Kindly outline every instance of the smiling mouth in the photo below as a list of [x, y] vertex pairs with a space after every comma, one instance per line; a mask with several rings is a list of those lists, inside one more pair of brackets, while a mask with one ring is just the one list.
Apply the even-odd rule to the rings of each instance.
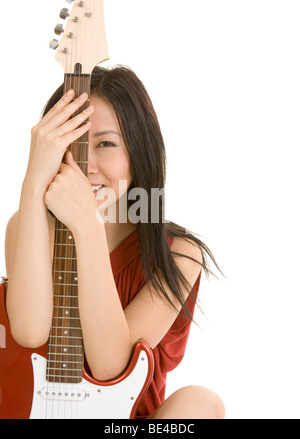
[[92, 188], [94, 192], [95, 193], [100, 190], [103, 186], [104, 185], [100, 185], [96, 186], [92, 186]]

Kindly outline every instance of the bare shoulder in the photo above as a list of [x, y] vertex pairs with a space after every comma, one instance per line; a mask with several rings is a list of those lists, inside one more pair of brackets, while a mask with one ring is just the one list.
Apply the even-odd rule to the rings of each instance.
[[180, 238], [176, 237], [173, 241], [171, 248], [172, 253], [175, 261], [185, 277], [190, 284], [194, 284], [196, 280], [200, 273], [202, 267], [203, 257], [201, 249], [198, 244], [190, 239]]
[[[125, 309], [125, 314], [133, 340], [136, 341], [140, 339], [144, 340], [153, 348], [159, 343], [171, 327], [178, 315], [178, 311], [181, 306], [178, 300], [164, 278], [160, 270], [158, 270], [164, 289], [177, 309], [176, 311], [163, 297], [157, 295], [150, 281], [144, 286]], [[192, 241], [176, 237], [173, 241], [171, 248], [173, 258], [182, 274], [192, 287], [194, 285], [201, 271], [202, 253], [198, 245]], [[184, 293], [186, 298], [190, 293], [187, 289]]]
[[201, 249], [198, 244], [190, 239], [187, 238], [175, 237], [172, 244], [171, 249], [172, 252], [181, 254], [191, 258], [195, 259], [200, 263], [202, 263], [203, 259], [202, 253]]

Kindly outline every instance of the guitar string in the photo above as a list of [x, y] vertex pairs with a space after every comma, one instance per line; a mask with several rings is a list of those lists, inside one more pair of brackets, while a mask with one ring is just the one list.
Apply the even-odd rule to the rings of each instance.
[[[76, 33], [75, 43], [76, 44], [72, 44], [72, 51], [75, 51], [75, 60], [79, 59], [77, 51], [78, 49], [77, 45], [78, 39], [78, 33]], [[71, 260], [71, 267], [72, 267], [71, 271], [76, 271], [76, 279], [78, 279], [77, 270], [77, 261]], [[71, 300], [71, 296], [73, 287], [69, 286], [69, 300], [70, 306], [73, 301], [73, 297]], [[76, 160], [77, 155], [77, 144], [75, 144], [75, 148], [73, 148], [72, 155], [73, 153]], [[71, 418], [73, 418], [73, 412], [74, 404], [71, 397], [71, 405], [70, 403], [71, 411]], [[77, 348], [72, 348], [72, 354], [71, 359], [74, 361], [76, 357], [73, 352], [76, 352]], [[79, 87], [79, 82], [74, 75], [74, 83], [75, 87], [73, 88]], [[72, 250], [71, 252], [75, 258], [76, 251], [74, 246], [72, 246], [70, 249]], [[76, 290], [77, 299], [75, 299], [76, 303], [76, 306], [78, 306], [78, 286]], [[76, 410], [76, 414], [78, 415], [78, 400], [75, 406]], [[71, 234], [72, 238], [72, 244], [76, 245], [75, 244], [73, 234]], [[76, 92], [76, 96], [79, 96], [80, 93], [79, 88]], [[76, 394], [73, 389], [74, 386], [72, 384], [72, 394]], [[75, 279], [74, 279], [69, 283], [73, 285], [73, 280], [76, 283]], [[71, 326], [71, 318], [69, 321], [69, 326]], [[75, 278], [73, 274], [70, 273], [71, 277]], [[71, 316], [71, 305], [70, 307], [70, 311], [69, 315]], [[76, 31], [78, 31], [78, 23]], [[74, 364], [72, 362], [72, 370]], [[74, 377], [77, 374], [72, 374]], [[72, 314], [74, 311], [72, 308]], [[75, 325], [72, 323], [72, 327]], [[75, 254], [73, 253], [75, 249]], [[77, 316], [76, 309], [75, 311]], [[72, 42], [73, 43], [73, 39]]]
[[[69, 314], [67, 314], [66, 325], [68, 329], [70, 326], [70, 321], [69, 317], [71, 313], [70, 298], [70, 291], [68, 286], [64, 285], [63, 287], [64, 291], [64, 303], [66, 303], [66, 309], [68, 309]], [[69, 62], [67, 78], [67, 84], [68, 90], [73, 88], [76, 94], [75, 88], [72, 83], [71, 64], [71, 60], [73, 55], [73, 39], [71, 39], [71, 54], [72, 56], [68, 56]], [[65, 232], [66, 244], [65, 250], [66, 252], [66, 256], [69, 257], [69, 252], [68, 239], [69, 231]], [[66, 418], [66, 413], [68, 405], [67, 399], [67, 395], [64, 402], [64, 418]], [[69, 279], [71, 272], [68, 276], [65, 272], [65, 279], [64, 284], [68, 284], [70, 279]], [[67, 342], [66, 345], [67, 352], [69, 353], [69, 347], [70, 343]], [[66, 266], [68, 259], [65, 259], [65, 265]], [[72, 150], [71, 145], [68, 148], [68, 150]], [[68, 336], [67, 340], [69, 340], [70, 334], [67, 334]], [[65, 294], [67, 289], [68, 292], [67, 295]], [[68, 355], [63, 357], [68, 358]], [[75, 94], [74, 98], [75, 100], [76, 96]], [[72, 268], [68, 271], [72, 271]], [[66, 359], [67, 366], [68, 364]], [[73, 389], [72, 391], [71, 393], [73, 393]], [[72, 401], [71, 404], [72, 407]], [[64, 317], [65, 319], [65, 314]]]
[[[56, 358], [56, 353], [53, 355], [51, 355], [54, 343], [55, 347], [55, 351], [56, 350], [57, 340], [55, 340], [57, 336], [55, 329], [55, 315], [53, 311], [53, 319], [52, 326], [50, 334], [50, 345], [48, 348], [48, 365], [47, 369], [48, 379], [46, 375], [47, 385], [47, 389], [45, 397], [46, 398], [45, 409], [45, 417], [47, 420], [48, 413], [48, 409], [52, 410], [49, 403], [48, 405], [49, 396], [51, 392], [50, 386], [50, 382], [51, 366], [55, 364]], [[54, 283], [56, 274], [57, 262], [57, 245], [55, 244], [54, 252], [53, 265], [53, 273], [52, 278]], [[58, 225], [57, 220], [55, 222], [56, 226], [55, 235], [55, 242], [59, 241], [58, 240]], [[54, 356], [53, 363], [51, 360]], [[53, 292], [54, 290], [54, 284], [53, 286]], [[57, 299], [52, 298], [55, 300]]]
[[[58, 308], [63, 315], [60, 316], [61, 320], [58, 331], [60, 332], [60, 350], [59, 361], [58, 365], [61, 366], [58, 368], [59, 374], [58, 383], [59, 393], [66, 398], [63, 402], [58, 397], [57, 408], [57, 417], [60, 418], [61, 406], [65, 415], [66, 412], [67, 398], [65, 394], [67, 392], [62, 391], [62, 368], [64, 363], [62, 361], [66, 356], [64, 355], [65, 349], [69, 349], [64, 346], [63, 339], [64, 341], [63, 333], [65, 325], [65, 309], [70, 308], [66, 303], [66, 297], [65, 285], [67, 282], [66, 276], [67, 277], [66, 263], [67, 259], [61, 259], [60, 261], [61, 265], [65, 260], [64, 268], [64, 272], [61, 271], [62, 285], [63, 283], [61, 290], [63, 291], [61, 304], [62, 308]], [[65, 79], [65, 92], [69, 91], [72, 87], [71, 86], [71, 75], [67, 72], [70, 72], [70, 66], [68, 66], [68, 60], [70, 60], [69, 54], [66, 54], [67, 60], [67, 71]], [[68, 232], [62, 224], [61, 239], [61, 243], [65, 242], [66, 244], [68, 241]], [[62, 250], [62, 257], [68, 257], [68, 249], [66, 245], [64, 248], [64, 256]]]

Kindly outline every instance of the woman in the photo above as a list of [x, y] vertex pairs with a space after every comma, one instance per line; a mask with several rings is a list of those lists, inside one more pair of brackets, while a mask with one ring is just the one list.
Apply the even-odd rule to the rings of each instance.
[[[6, 238], [6, 259], [9, 282], [7, 296], [7, 309], [13, 336], [20, 345], [33, 348], [43, 345], [49, 337], [52, 314], [52, 265], [55, 222], [54, 216], [70, 229], [75, 239], [77, 258], [79, 307], [86, 359], [92, 376], [99, 380], [113, 379], [127, 367], [134, 344], [141, 338], [153, 349], [155, 364], [154, 378], [148, 391], [138, 407], [137, 416], [156, 418], [223, 418], [224, 412], [223, 403], [215, 393], [198, 386], [185, 387], [164, 400], [166, 373], [175, 368], [183, 357], [194, 309], [202, 268], [208, 273], [205, 252], [214, 260], [208, 248], [200, 241], [181, 227], [164, 220], [161, 196], [158, 205], [151, 196], [151, 189], [163, 190], [165, 179], [165, 149], [158, 121], [150, 99], [142, 83], [130, 69], [123, 67], [108, 69], [96, 67], [92, 76], [90, 106], [71, 118], [89, 98], [84, 94], [75, 99], [73, 89], [63, 96], [63, 86], [59, 88], [48, 102], [42, 119], [32, 130], [32, 139], [28, 166], [22, 188], [19, 210], [8, 223]], [[69, 152], [65, 156], [65, 164], [62, 160], [68, 146], [89, 130], [88, 176], [85, 176]], [[139, 210], [134, 208], [132, 192], [137, 189], [145, 196]], [[102, 195], [112, 191], [116, 199], [109, 201]], [[106, 215], [114, 209], [115, 215]]]

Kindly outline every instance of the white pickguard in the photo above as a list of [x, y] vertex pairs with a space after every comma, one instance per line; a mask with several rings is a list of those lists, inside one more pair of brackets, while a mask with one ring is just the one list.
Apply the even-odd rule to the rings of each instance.
[[46, 366], [47, 362], [45, 358], [33, 353], [31, 357], [34, 376], [34, 389], [33, 400], [30, 419], [129, 419], [133, 407], [143, 387], [147, 377], [149, 364], [147, 354], [142, 350], [139, 355], [137, 363], [131, 373], [122, 381], [116, 384], [106, 386], [96, 385], [89, 382], [83, 378], [80, 384], [51, 383], [46, 380]]

